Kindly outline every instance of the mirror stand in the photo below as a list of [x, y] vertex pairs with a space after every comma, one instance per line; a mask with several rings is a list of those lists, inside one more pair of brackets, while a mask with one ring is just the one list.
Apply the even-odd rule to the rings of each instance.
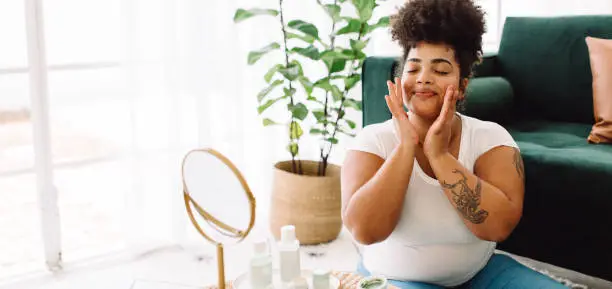
[[217, 256], [218, 276], [218, 288], [221, 289], [226, 289], [225, 273], [224, 268], [224, 261], [223, 246], [220, 242], [217, 245]]
[[[218, 289], [229, 289], [233, 287], [232, 282], [225, 279], [224, 254], [224, 242], [236, 243], [244, 240], [254, 226], [255, 216], [255, 199], [244, 178], [240, 172], [232, 162], [220, 153], [212, 149], [196, 149], [191, 151], [184, 157], [182, 167], [183, 195], [188, 216], [192, 224], [199, 234], [211, 243], [215, 244], [217, 253]], [[198, 196], [203, 196], [208, 190], [200, 185], [207, 176], [216, 176], [210, 178], [208, 183], [210, 184], [224, 180], [212, 172], [226, 171], [229, 177], [233, 177], [236, 181], [235, 192], [240, 192], [248, 203], [248, 207], [244, 208], [248, 210], [247, 223], [237, 227], [234, 222], [228, 223], [227, 218], [219, 217], [219, 213], [210, 213], [211, 199], [200, 199], [196, 200]], [[205, 232], [196, 219], [194, 212], [207, 224], [208, 232]], [[233, 211], [231, 205], [218, 203], [217, 206]], [[213, 168], [217, 170], [206, 170]], [[196, 193], [193, 197], [192, 192]]]

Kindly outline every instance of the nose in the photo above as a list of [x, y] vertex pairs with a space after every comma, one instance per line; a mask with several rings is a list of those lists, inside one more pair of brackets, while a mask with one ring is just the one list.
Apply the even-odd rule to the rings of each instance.
[[418, 84], [431, 84], [433, 83], [433, 79], [431, 73], [424, 69], [422, 69], [417, 77], [417, 80], [416, 80]]

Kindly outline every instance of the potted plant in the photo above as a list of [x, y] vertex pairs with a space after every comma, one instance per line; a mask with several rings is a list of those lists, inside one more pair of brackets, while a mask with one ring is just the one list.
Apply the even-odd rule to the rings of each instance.
[[[389, 26], [389, 16], [372, 20], [372, 15], [380, 0], [335, 0], [324, 3], [320, 0], [315, 0], [331, 19], [331, 34], [327, 36], [320, 35], [318, 27], [304, 19], [284, 19], [283, 0], [279, 0], [278, 9], [238, 9], [234, 16], [234, 22], [238, 23], [255, 16], [264, 15], [274, 17], [279, 21], [279, 40], [249, 53], [247, 63], [252, 65], [265, 55], [276, 50], [282, 51], [282, 62], [272, 66], [263, 77], [268, 85], [258, 93], [258, 111], [260, 115], [273, 105], [285, 104], [288, 112], [288, 119], [281, 121], [263, 117], [263, 125], [286, 125], [288, 134], [288, 151], [292, 159], [276, 163], [272, 193], [270, 223], [272, 232], [278, 239], [281, 226], [291, 224], [296, 226], [297, 237], [302, 244], [314, 244], [332, 241], [336, 238], [342, 226], [340, 211], [340, 167], [327, 162], [334, 146], [338, 141], [339, 134], [354, 136], [355, 122], [346, 117], [346, 109], [361, 111], [361, 101], [349, 97], [349, 93], [360, 81], [361, 69], [366, 56], [363, 50], [368, 44], [372, 31]], [[321, 140], [319, 161], [303, 160], [299, 158], [299, 142], [305, 131], [305, 121], [310, 116], [314, 118], [313, 124], [306, 128], [310, 134]], [[302, 66], [303, 61], [312, 61], [327, 72], [321, 79], [313, 79], [304, 73]], [[353, 6], [357, 15], [344, 15], [349, 5]], [[350, 45], [346, 47], [339, 45], [340, 38], [345, 38]]]

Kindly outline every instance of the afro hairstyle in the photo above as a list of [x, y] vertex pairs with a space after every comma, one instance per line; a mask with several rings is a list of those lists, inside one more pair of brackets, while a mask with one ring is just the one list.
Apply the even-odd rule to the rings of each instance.
[[471, 0], [407, 0], [395, 15], [391, 15], [391, 32], [393, 41], [398, 41], [404, 52], [397, 72], [402, 72], [405, 61], [411, 48], [416, 47], [417, 43], [422, 42], [450, 45], [455, 51], [455, 59], [460, 65], [460, 79], [470, 78], [473, 65], [480, 61], [482, 54], [482, 36], [485, 32], [484, 11]]

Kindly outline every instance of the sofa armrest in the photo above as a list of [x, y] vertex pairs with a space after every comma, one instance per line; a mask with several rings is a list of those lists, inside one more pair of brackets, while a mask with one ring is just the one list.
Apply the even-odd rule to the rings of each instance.
[[500, 76], [498, 65], [498, 61], [497, 52], [491, 52], [489, 53], [485, 53], [482, 58], [482, 62], [478, 64], [473, 67], [473, 77], [476, 78], [481, 77]]
[[492, 121], [502, 123], [508, 120], [511, 115], [513, 104], [513, 90], [511, 85], [504, 77], [478, 77], [470, 80], [467, 89], [463, 114], [483, 120]]

